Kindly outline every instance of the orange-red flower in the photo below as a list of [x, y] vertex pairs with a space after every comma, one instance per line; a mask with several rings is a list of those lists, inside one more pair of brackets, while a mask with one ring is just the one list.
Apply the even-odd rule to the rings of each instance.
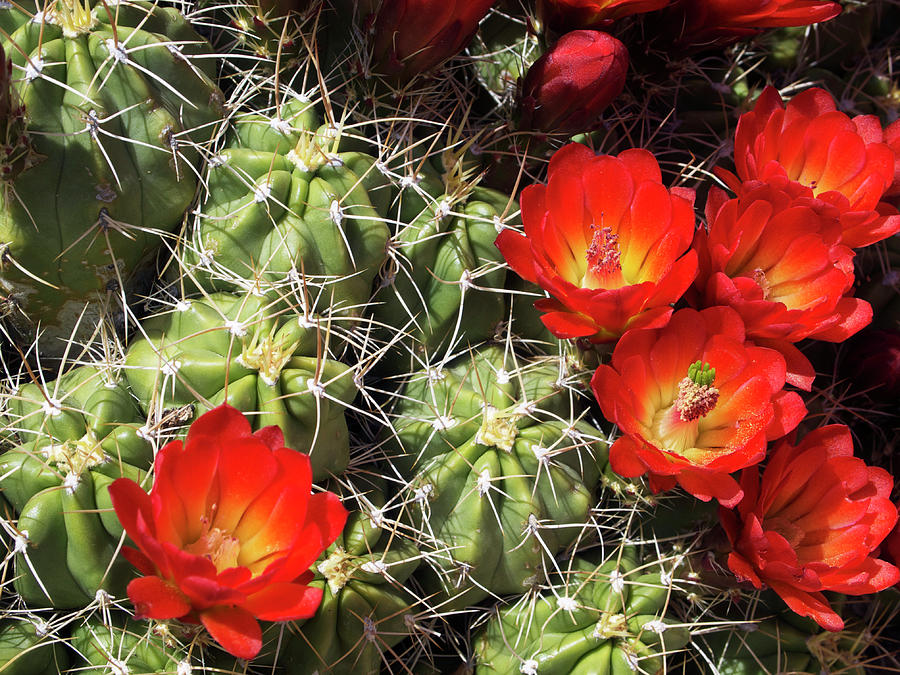
[[401, 81], [409, 80], [417, 74], [429, 71], [464, 49], [474, 34], [480, 21], [487, 13], [496, 0], [383, 0], [379, 3], [369, 0], [362, 5], [378, 5], [376, 10], [367, 18], [373, 38], [371, 72]]
[[658, 10], [669, 4], [672, 0], [537, 0], [538, 14], [542, 21], [554, 29], [562, 32], [578, 29], [604, 28], [617, 19], [626, 16]]
[[889, 499], [893, 483], [891, 475], [880, 468], [870, 467], [854, 456], [850, 430], [844, 425], [829, 425], [809, 433], [796, 447], [785, 440], [775, 448], [760, 480], [756, 466], [745, 470], [740, 477], [745, 496], [735, 511], [720, 510], [722, 522], [733, 547], [727, 563], [739, 580], [751, 582], [757, 589], [766, 584], [779, 595], [794, 612], [811, 618], [828, 630], [841, 630], [844, 622], [831, 608], [822, 591], [835, 591], [851, 595], [860, 595], [879, 591], [900, 581], [900, 570], [873, 555], [897, 521], [897, 509]]
[[200, 417], [190, 428], [185, 442], [173, 441], [160, 450], [155, 461], [155, 479], [149, 496], [133, 481], [118, 478], [109, 488], [115, 513], [137, 548], [123, 547], [123, 555], [145, 575], [132, 581], [127, 590], [139, 618], [172, 619], [202, 623], [216, 641], [236, 657], [252, 659], [261, 648], [262, 636], [258, 620], [279, 621], [309, 618], [319, 606], [322, 591], [306, 585], [313, 577], [308, 568], [342, 531], [347, 515], [337, 496], [329, 492], [311, 495], [311, 470], [308, 456], [284, 447], [281, 430], [273, 426], [251, 433], [250, 423], [235, 409], [223, 404]]
[[775, 87], [768, 86], [762, 93], [753, 110], [740, 117], [735, 134], [735, 159], [737, 178], [723, 171], [719, 172], [738, 195], [743, 190], [742, 181], [769, 181], [777, 177], [785, 177], [799, 184], [804, 192], [835, 207], [840, 214], [842, 243], [853, 248], [869, 245], [900, 231], [900, 217], [896, 209], [881, 201], [894, 181], [896, 157], [876, 115], [860, 115], [852, 118], [837, 110], [833, 98], [824, 89], [814, 88], [798, 94], [785, 105]]
[[662, 182], [659, 166], [651, 153], [639, 149], [627, 150], [616, 156], [597, 156], [584, 145], [570, 144], [557, 151], [550, 160], [547, 185], [530, 186], [521, 193], [521, 208], [525, 234], [505, 229], [495, 242], [514, 271], [548, 291], [552, 297], [534, 303], [548, 329], [560, 338], [587, 338], [596, 343], [613, 341], [630, 328], [665, 325], [672, 313], [671, 304], [680, 298], [696, 276], [696, 254], [688, 249], [694, 232], [693, 191], [677, 188], [667, 189]]
[[700, 271], [695, 284], [703, 306], [726, 305], [736, 310], [744, 321], [748, 338], [760, 344], [778, 349], [788, 360], [790, 384], [810, 389], [814, 373], [808, 362], [792, 344], [808, 337], [839, 343], [871, 322], [872, 308], [866, 301], [844, 296], [853, 286], [853, 250], [840, 243], [841, 229], [836, 209], [814, 198], [800, 199], [791, 193], [788, 179], [774, 177], [770, 183], [746, 183], [740, 197], [729, 200], [720, 189], [711, 189], [707, 203], [708, 232], [702, 228], [695, 234], [694, 247], [698, 254]]
[[691, 43], [717, 42], [757, 33], [761, 29], [778, 27], [803, 26], [828, 20], [840, 14], [842, 8], [838, 3], [825, 0], [683, 0], [678, 6], [683, 23], [684, 39]]
[[628, 51], [622, 42], [603, 32], [591, 30], [576, 30], [566, 34], [530, 67], [524, 78], [521, 96], [518, 101], [519, 125], [521, 129], [533, 129], [548, 132], [573, 134], [589, 130], [598, 120], [600, 114], [621, 92], [624, 86], [629, 62]]
[[601, 365], [592, 377], [592, 388], [606, 419], [616, 424], [622, 434], [611, 447], [609, 458], [612, 470], [629, 478], [647, 473], [653, 491], [669, 489], [678, 484], [701, 500], [718, 499], [721, 504], [733, 506], [743, 495], [735, 479], [728, 474], [763, 460], [767, 442], [791, 431], [807, 413], [798, 394], [784, 391], [786, 368], [784, 358], [776, 351], [747, 344], [742, 321], [736, 312], [726, 307], [712, 307], [699, 312], [689, 309], [677, 311], [665, 328], [628, 331], [616, 344], [611, 365]]

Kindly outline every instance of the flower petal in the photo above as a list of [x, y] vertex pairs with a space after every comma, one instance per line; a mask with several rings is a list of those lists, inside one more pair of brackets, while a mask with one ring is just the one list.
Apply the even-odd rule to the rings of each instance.
[[200, 620], [213, 638], [228, 652], [236, 657], [249, 660], [255, 657], [259, 652], [262, 646], [262, 631], [257, 621], [249, 611], [238, 607], [228, 607], [220, 606], [211, 608], [200, 613]]
[[129, 598], [135, 606], [135, 617], [139, 619], [145, 618], [161, 620], [179, 618], [189, 613], [192, 609], [190, 601], [179, 589], [175, 584], [155, 576], [145, 576], [133, 580], [128, 584], [127, 591]]

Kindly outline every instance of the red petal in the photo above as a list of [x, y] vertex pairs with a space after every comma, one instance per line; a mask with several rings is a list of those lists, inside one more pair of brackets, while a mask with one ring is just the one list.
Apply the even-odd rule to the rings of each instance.
[[226, 404], [222, 404], [203, 414], [191, 424], [184, 444], [189, 445], [193, 442], [203, 442], [202, 438], [208, 436], [218, 439], [225, 439], [229, 440], [251, 436], [251, 428], [250, 423], [240, 411]]
[[261, 620], [270, 621], [285, 621], [305, 619], [312, 617], [320, 605], [323, 593], [322, 589], [291, 583], [275, 583], [248, 597], [242, 606]]
[[785, 602], [793, 611], [802, 616], [810, 617], [826, 630], [838, 631], [843, 629], [844, 623], [838, 614], [833, 611], [824, 595], [820, 592], [806, 592], [781, 582], [765, 579], [769, 585]]
[[639, 452], [638, 447], [632, 439], [628, 437], [619, 437], [611, 447], [609, 453], [609, 460], [610, 466], [614, 472], [624, 477], [629, 478], [643, 475], [647, 469], [646, 465], [638, 457]]
[[136, 523], [137, 514], [142, 511], [145, 523], [152, 523], [153, 521], [150, 497], [138, 484], [131, 480], [120, 478], [113, 481], [108, 488], [112, 505], [121, 524], [128, 536], [140, 546], [139, 537], [137, 533], [138, 529]]
[[597, 333], [599, 328], [593, 320], [585, 315], [568, 312], [552, 312], [541, 315], [541, 320], [550, 332], [559, 338], [564, 339], [592, 336]]
[[227, 651], [234, 656], [243, 659], [252, 659], [258, 654], [262, 646], [262, 631], [257, 621], [249, 611], [236, 607], [220, 607], [211, 608], [200, 613], [201, 621], [212, 637]]
[[180, 618], [192, 611], [190, 600], [172, 583], [155, 576], [145, 576], [133, 580], [128, 584], [127, 591], [129, 597], [135, 607], [135, 615], [137, 619], [147, 618], [160, 620]]
[[534, 267], [534, 257], [531, 243], [527, 237], [516, 231], [508, 229], [501, 232], [495, 241], [496, 246], [504, 257], [508, 265], [520, 276], [533, 283], [537, 283], [537, 278]]
[[279, 581], [292, 581], [305, 572], [321, 553], [326, 548], [339, 536], [343, 529], [348, 516], [346, 508], [342, 505], [338, 496], [333, 493], [326, 492], [310, 496], [303, 532], [291, 551], [288, 559], [283, 568], [279, 570], [274, 580]]
[[257, 438], [267, 445], [270, 449], [274, 451], [284, 447], [284, 436], [282, 431], [277, 425], [272, 425], [260, 429], [253, 434], [254, 438]]
[[154, 575], [158, 570], [149, 557], [139, 550], [124, 545], [121, 549], [121, 555], [127, 560], [144, 575]]

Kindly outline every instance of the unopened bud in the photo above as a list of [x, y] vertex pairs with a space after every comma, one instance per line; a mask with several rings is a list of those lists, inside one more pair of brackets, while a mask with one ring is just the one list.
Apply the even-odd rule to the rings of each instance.
[[627, 49], [620, 41], [603, 32], [579, 29], [565, 35], [547, 52], [536, 61], [526, 74], [518, 107], [520, 128], [551, 133], [564, 133], [569, 135], [589, 130], [609, 103], [620, 94], [624, 86], [629, 61]]

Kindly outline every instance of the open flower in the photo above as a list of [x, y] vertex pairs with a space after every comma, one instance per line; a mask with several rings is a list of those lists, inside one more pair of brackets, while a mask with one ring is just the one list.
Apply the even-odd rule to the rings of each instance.
[[401, 81], [406, 81], [418, 74], [431, 70], [464, 49], [474, 34], [480, 21], [487, 13], [496, 0], [383, 0], [379, 3], [370, 0], [360, 6], [377, 5], [376, 11], [367, 17], [373, 38], [371, 70], [377, 74]]
[[812, 197], [798, 198], [789, 190], [790, 182], [783, 177], [768, 183], [756, 181], [746, 184], [739, 198], [729, 200], [722, 190], [711, 188], [706, 209], [709, 230], [699, 229], [695, 236], [694, 247], [698, 254], [700, 271], [695, 284], [703, 306], [726, 305], [736, 310], [744, 321], [748, 339], [779, 350], [788, 359], [789, 383], [809, 390], [814, 376], [813, 368], [792, 344], [807, 338], [840, 343], [871, 322], [872, 310], [868, 303], [858, 298], [846, 297], [854, 282], [853, 251], [841, 242], [841, 229], [836, 209]]
[[825, 0], [683, 0], [677, 7], [683, 19], [685, 41], [694, 43], [732, 41], [736, 38], [755, 34], [761, 29], [779, 27], [804, 26], [828, 20], [840, 14], [842, 8], [838, 3]]
[[696, 254], [688, 249], [694, 232], [693, 191], [677, 188], [667, 189], [662, 183], [660, 169], [652, 153], [635, 148], [614, 156], [596, 156], [588, 147], [573, 143], [560, 148], [549, 161], [548, 184], [531, 186], [522, 191], [521, 206], [524, 234], [508, 229], [499, 234], [496, 244], [514, 271], [548, 291], [552, 297], [534, 303], [548, 329], [561, 339], [585, 337], [596, 343], [613, 341], [630, 328], [665, 325], [672, 313], [671, 304], [677, 301], [695, 278], [697, 267]]
[[603, 32], [591, 30], [577, 30], [566, 34], [531, 66], [525, 76], [519, 101], [520, 128], [556, 133], [572, 134], [589, 130], [598, 119], [600, 114], [621, 92], [624, 86], [629, 60], [627, 49], [622, 42]]
[[751, 582], [757, 589], [766, 584], [779, 595], [794, 612], [811, 618], [828, 630], [842, 630], [844, 621], [831, 609], [822, 591], [835, 591], [851, 595], [874, 593], [900, 581], [900, 570], [873, 555], [897, 522], [897, 509], [889, 499], [893, 483], [891, 475], [882, 469], [868, 466], [860, 459], [854, 457], [850, 430], [844, 425], [830, 425], [811, 431], [796, 447], [785, 440], [775, 448], [760, 480], [756, 466], [745, 470], [740, 477], [745, 496], [735, 512], [721, 509], [720, 516], [734, 550], [729, 556], [728, 565], [739, 580]]
[[133, 481], [118, 478], [109, 488], [115, 513], [137, 548], [123, 547], [123, 555], [145, 575], [132, 581], [127, 590], [139, 618], [172, 619], [202, 623], [216, 641], [237, 658], [253, 658], [261, 648], [262, 634], [257, 620], [280, 621], [308, 618], [316, 612], [323, 591], [305, 585], [313, 578], [308, 568], [341, 531], [348, 515], [337, 496], [329, 492], [311, 495], [311, 472], [309, 456], [284, 447], [281, 430], [273, 426], [251, 433], [250, 423], [235, 409], [224, 404], [202, 415], [190, 428], [185, 442], [173, 441], [160, 450], [155, 461], [155, 479], [149, 496]]
[[744, 181], [769, 181], [776, 177], [785, 177], [802, 186], [805, 193], [835, 207], [839, 214], [842, 229], [841, 242], [852, 248], [869, 245], [900, 231], [900, 216], [894, 208], [881, 201], [894, 182], [896, 157], [877, 117], [873, 115], [860, 115], [852, 118], [836, 109], [834, 99], [823, 89], [813, 88], [796, 95], [785, 105], [775, 87], [768, 86], [762, 93], [753, 110], [740, 117], [735, 134], [735, 159], [737, 178], [724, 171], [718, 171], [736, 193], [742, 194]]
[[603, 28], [621, 17], [658, 10], [669, 4], [671, 0], [537, 0], [538, 14], [542, 21], [557, 31], [565, 32], [569, 30]]
[[699, 312], [689, 309], [677, 311], [665, 328], [628, 331], [618, 342], [613, 353], [611, 365], [601, 365], [592, 377], [592, 389], [606, 419], [618, 425], [621, 435], [610, 448], [610, 467], [617, 473], [628, 478], [648, 473], [653, 491], [667, 490], [678, 484], [701, 500], [718, 499], [721, 504], [733, 505], [741, 499], [741, 490], [730, 473], [762, 461], [768, 440], [780, 437], [792, 430], [807, 413], [798, 394], [784, 391], [786, 367], [782, 356], [773, 350], [746, 344], [743, 324], [738, 314], [728, 307], [712, 307]]

